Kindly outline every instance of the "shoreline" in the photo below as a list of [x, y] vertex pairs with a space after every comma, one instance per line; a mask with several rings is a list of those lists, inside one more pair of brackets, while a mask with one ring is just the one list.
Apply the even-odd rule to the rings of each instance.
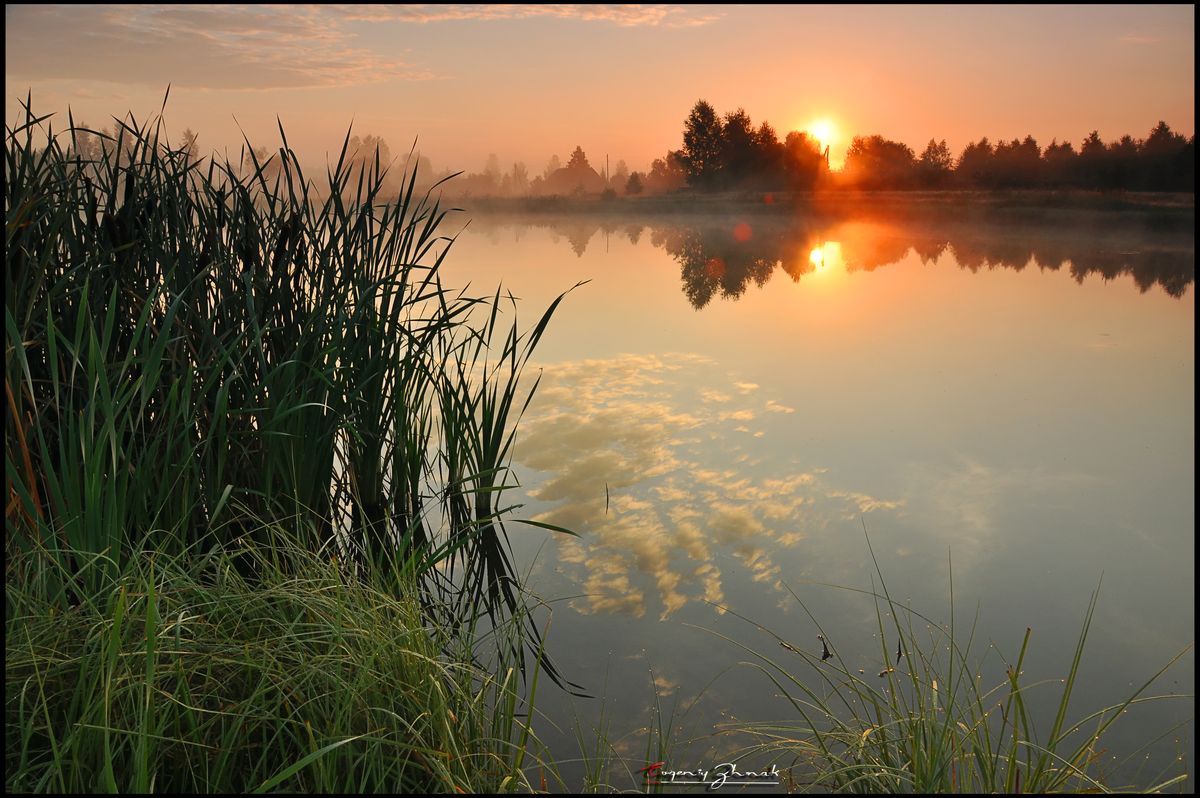
[[1195, 197], [1192, 193], [1142, 192], [1105, 192], [1070, 190], [1025, 190], [1001, 191], [955, 190], [925, 191], [857, 191], [832, 189], [814, 192], [785, 192], [747, 191], [704, 193], [686, 191], [650, 196], [605, 198], [601, 196], [495, 197], [455, 197], [446, 199], [468, 213], [491, 216], [548, 214], [609, 216], [627, 218], [745, 213], [786, 216], [795, 213], [836, 216], [883, 212], [904, 215], [946, 211], [956, 216], [1034, 212], [1146, 214], [1161, 218], [1194, 218]]

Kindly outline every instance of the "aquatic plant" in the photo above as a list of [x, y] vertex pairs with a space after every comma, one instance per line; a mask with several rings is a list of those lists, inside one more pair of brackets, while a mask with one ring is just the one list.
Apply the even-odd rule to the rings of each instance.
[[[838, 644], [829, 649], [827, 632], [794, 591], [788, 590], [821, 634], [822, 651], [810, 650], [765, 629], [780, 645], [783, 656], [763, 653], [731, 640], [754, 658], [749, 665], [765, 675], [799, 717], [799, 721], [735, 724], [722, 730], [749, 735], [755, 740], [741, 754], [768, 758], [789, 769], [794, 782], [816, 789], [860, 793], [1116, 792], [1108, 777], [1121, 765], [1103, 772], [1104, 735], [1131, 705], [1170, 698], [1145, 695], [1150, 686], [1192, 648], [1185, 648], [1123, 700], [1068, 722], [1068, 713], [1100, 588], [1092, 593], [1066, 678], [1052, 680], [1059, 688], [1049, 729], [1034, 721], [1050, 683], [1029, 684], [1022, 679], [1032, 631], [1026, 628], [1016, 659], [1005, 664], [1003, 681], [991, 687], [982, 682], [983, 661], [973, 653], [978, 615], [964, 640], [955, 618], [952, 571], [949, 622], [946, 626], [893, 599], [872, 549], [876, 584], [869, 590], [845, 589], [867, 594], [874, 600], [880, 668], [877, 673], [853, 669]], [[1128, 790], [1159, 791], [1186, 781], [1187, 773], [1170, 776], [1165, 771]]]
[[[508, 458], [516, 423], [537, 382], [520, 376], [562, 295], [523, 333], [517, 327], [512, 300], [500, 292], [476, 297], [444, 286], [440, 270], [454, 240], [442, 233], [449, 212], [431, 193], [416, 195], [416, 171], [404, 173], [399, 196], [384, 196], [390, 165], [349, 153], [349, 133], [321, 188], [306, 178], [281, 126], [279, 152], [262, 161], [248, 140], [241, 159], [199, 159], [165, 140], [161, 116], [148, 125], [120, 119], [112, 136], [70, 125], [56, 134], [48, 117], [37, 117], [26, 102], [24, 120], [6, 134], [6, 429], [8, 552], [40, 551], [60, 566], [41, 572], [62, 582], [43, 586], [63, 609], [112, 581], [139, 546], [170, 556], [238, 552], [244, 545], [269, 543], [266, 524], [286, 523], [303, 550], [337, 559], [348, 572], [419, 582], [427, 610], [464, 629], [474, 628], [477, 609], [491, 623], [520, 612], [521, 597], [507, 549]], [[235, 557], [247, 578], [254, 578], [255, 561]]]

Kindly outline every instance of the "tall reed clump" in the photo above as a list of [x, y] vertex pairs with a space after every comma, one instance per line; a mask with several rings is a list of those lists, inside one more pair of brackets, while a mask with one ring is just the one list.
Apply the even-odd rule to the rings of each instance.
[[[1022, 682], [1031, 631], [1026, 629], [1016, 660], [1006, 664], [1004, 680], [993, 687], [981, 683], [981, 663], [972, 654], [975, 625], [964, 641], [955, 628], [953, 586], [950, 598], [950, 623], [946, 628], [892, 599], [875, 560], [880, 587], [867, 593], [874, 598], [881, 668], [877, 674], [852, 669], [837, 645], [795, 593], [791, 593], [822, 635], [823, 650], [817, 655], [769, 631], [782, 647], [780, 656], [768, 656], [735, 643], [756, 658], [752, 665], [766, 675], [803, 722], [775, 722], [732, 727], [757, 739], [743, 754], [768, 757], [791, 769], [790, 778], [819, 790], [860, 793], [987, 793], [1118, 792], [1103, 769], [1104, 735], [1129, 706], [1169, 697], [1144, 695], [1150, 685], [1190, 649], [1186, 648], [1125, 699], [1071, 722], [1068, 713], [1098, 595], [1092, 594], [1067, 676], [1052, 683], [1060, 687], [1049, 729], [1034, 722], [1034, 701], [1049, 684]], [[1187, 774], [1168, 776], [1165, 772], [1128, 790], [1155, 792], [1186, 781]], [[925, 625], [929, 633], [918, 633], [916, 625]]]
[[[78, 617], [71, 634], [81, 649], [31, 646], [31, 652], [72, 651], [77, 664], [108, 651], [110, 671], [126, 662], [120, 619], [141, 606], [148, 629], [168, 615], [148, 601], [147, 557], [195, 580], [232, 567], [249, 603], [287, 577], [306, 574], [314, 557], [333, 564], [345, 579], [420, 605], [422, 621], [459, 636], [459, 652], [484, 635], [502, 645], [499, 662], [523, 674], [543, 650], [510, 561], [505, 525], [508, 456], [517, 421], [533, 392], [520, 388], [521, 372], [562, 297], [522, 334], [502, 293], [476, 297], [445, 287], [439, 272], [453, 240], [441, 233], [448, 211], [429, 195], [416, 195], [416, 173], [405, 173], [398, 196], [384, 197], [388, 165], [349, 150], [349, 135], [319, 190], [305, 177], [281, 127], [282, 148], [263, 162], [248, 144], [242, 161], [200, 160], [167, 144], [160, 119], [148, 125], [121, 119], [111, 137], [69, 125], [59, 134], [25, 102], [24, 121], [6, 129], [6, 570], [8, 639], [27, 639], [39, 620]], [[9, 669], [9, 731], [31, 705], [15, 700]], [[165, 690], [146, 673], [146, 701]], [[107, 734], [128, 732], [91, 717]], [[28, 663], [41, 679], [49, 663]], [[185, 618], [192, 599], [175, 599]]]
[[[502, 322], [502, 296], [472, 297], [444, 288], [438, 272], [452, 241], [439, 233], [447, 212], [428, 197], [414, 196], [416, 173], [405, 174], [400, 197], [383, 201], [386, 166], [343, 150], [319, 196], [285, 143], [271, 163], [236, 164], [198, 161], [160, 140], [159, 128], [122, 122], [94, 160], [81, 159], [75, 140], [90, 133], [72, 127], [57, 138], [28, 109], [25, 123], [6, 132], [6, 415], [9, 549], [45, 551], [60, 564], [48, 589], [66, 596], [89, 592], [106, 568], [119, 572], [135, 542], [169, 555], [265, 542], [261, 519], [288, 520], [304, 550], [338, 556], [349, 569], [389, 575], [404, 567], [444, 596], [482, 598], [488, 608], [516, 610], [516, 589], [503, 526], [507, 455], [522, 406], [517, 384], [523, 367], [559, 300], [524, 335]], [[36, 146], [37, 134], [51, 134], [46, 148]]]

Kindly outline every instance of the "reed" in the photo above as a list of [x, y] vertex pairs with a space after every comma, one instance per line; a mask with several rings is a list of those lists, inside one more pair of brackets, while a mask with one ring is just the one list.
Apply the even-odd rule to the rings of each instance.
[[[60, 135], [26, 103], [24, 122], [6, 131], [6, 449], [8, 553], [41, 551], [60, 566], [42, 573], [62, 582], [43, 586], [63, 610], [123, 573], [136, 542], [166, 556], [222, 551], [236, 555], [242, 545], [267, 543], [264, 521], [286, 524], [301, 549], [337, 557], [347, 570], [420, 583], [426, 608], [454, 626], [473, 629], [476, 612], [495, 624], [520, 612], [521, 593], [507, 549], [505, 491], [512, 485], [507, 462], [515, 426], [537, 380], [521, 381], [521, 372], [562, 296], [523, 333], [515, 321], [515, 303], [501, 293], [477, 296], [445, 287], [440, 269], [454, 241], [442, 233], [448, 212], [432, 194], [416, 195], [416, 172], [404, 173], [399, 196], [384, 198], [390, 165], [349, 150], [349, 135], [319, 190], [304, 174], [281, 126], [279, 152], [262, 162], [248, 144], [238, 160], [198, 160], [166, 142], [160, 117], [147, 125], [120, 119], [113, 137], [69, 125]], [[250, 579], [256, 562], [234, 558]]]
[[431, 193], [417, 195], [414, 171], [396, 182], [378, 156], [351, 152], [349, 135], [320, 185], [306, 178], [281, 126], [279, 152], [262, 160], [247, 141], [240, 159], [200, 159], [169, 145], [161, 121], [119, 120], [112, 136], [36, 115], [26, 97], [23, 120], [6, 129], [5, 424], [6, 452], [6, 785], [10, 790], [233, 791], [504, 791], [522, 786], [522, 752], [538, 747], [525, 720], [540, 671], [567, 685], [549, 662], [508, 551], [508, 457], [519, 416], [537, 384], [521, 372], [562, 297], [523, 330], [510, 296], [449, 289], [440, 274], [454, 239], [442, 233], [450, 211]]
[[[1142, 784], [1121, 786], [1109, 782], [1121, 764], [1104, 773], [1104, 735], [1131, 705], [1179, 697], [1146, 695], [1151, 685], [1192, 647], [1185, 648], [1123, 700], [1068, 721], [1068, 713], [1100, 587], [1090, 597], [1067, 676], [1050, 682], [1028, 683], [1023, 670], [1032, 632], [1026, 628], [1016, 659], [1005, 663], [1005, 677], [991, 687], [982, 682], [983, 661], [973, 653], [978, 615], [965, 635], [956, 625], [951, 575], [949, 624], [942, 625], [892, 598], [872, 549], [875, 575], [870, 591], [847, 589], [873, 597], [881, 671], [868, 673], [851, 668], [836, 643], [827, 657], [766, 630], [780, 645], [778, 655], [768, 655], [731, 640], [754, 658], [749, 664], [767, 677], [800, 720], [740, 725], [723, 731], [749, 734], [755, 741], [740, 753], [745, 756], [764, 757], [789, 769], [795, 782], [813, 789], [860, 793], [974, 793], [1160, 791], [1186, 782], [1187, 774], [1158, 773]], [[798, 595], [788, 590], [827, 641], [829, 636]], [[1053, 721], [1038, 726], [1035, 708], [1054, 707]], [[1057, 684], [1057, 701], [1043, 695]]]

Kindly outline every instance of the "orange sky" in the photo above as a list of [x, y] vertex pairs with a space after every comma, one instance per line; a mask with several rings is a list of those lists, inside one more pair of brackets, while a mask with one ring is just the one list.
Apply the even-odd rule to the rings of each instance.
[[781, 135], [827, 119], [837, 128], [832, 155], [837, 163], [851, 135], [877, 133], [903, 141], [919, 152], [931, 137], [945, 138], [956, 153], [971, 139], [1033, 135], [1044, 145], [1053, 137], [1078, 142], [1094, 128], [1107, 140], [1128, 133], [1142, 138], [1160, 118], [1188, 136], [1194, 133], [1194, 8], [1190, 6], [952, 7], [486, 6], [318, 7], [6, 6], [6, 119], [11, 123], [27, 90], [34, 91], [36, 111], [66, 111], [95, 126], [128, 109], [145, 118], [157, 111], [169, 82], [168, 131], [199, 130], [204, 148], [238, 146], [241, 127], [256, 144], [275, 144], [275, 114], [281, 116], [293, 146], [310, 161], [339, 145], [347, 127], [383, 136], [398, 153], [415, 139], [437, 167], [480, 171], [489, 153], [497, 153], [504, 168], [519, 159], [539, 174], [552, 153], [564, 159], [580, 144], [595, 164], [623, 159], [635, 170], [680, 144], [683, 119], [698, 98], [707, 98], [721, 113], [743, 106], [755, 122], [769, 120]]

